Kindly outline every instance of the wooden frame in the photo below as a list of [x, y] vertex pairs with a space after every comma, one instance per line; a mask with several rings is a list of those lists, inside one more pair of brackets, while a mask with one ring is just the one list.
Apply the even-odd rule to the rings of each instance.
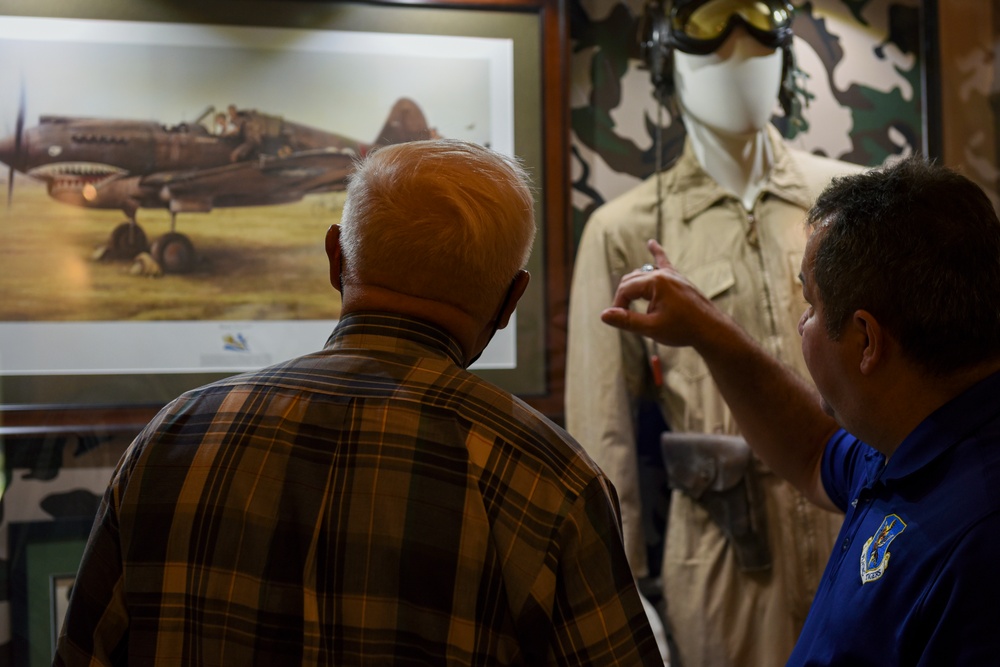
[[[567, 229], [568, 185], [566, 154], [568, 123], [565, 7], [562, 0], [411, 1], [366, 3], [238, 1], [226, 0], [206, 4], [137, 2], [125, 0], [103, 0], [67, 10], [54, 0], [35, 2], [14, 1], [4, 8], [7, 15], [253, 26], [281, 26], [355, 30], [371, 29], [371, 12], [396, 13], [398, 28], [377, 27], [379, 31], [434, 34], [443, 25], [449, 34], [472, 34], [503, 37], [503, 17], [520, 20], [520, 27], [529, 26], [528, 34], [516, 36], [514, 63], [517, 105], [532, 104], [534, 109], [526, 118], [520, 107], [516, 113], [515, 150], [537, 177], [539, 234], [532, 263], [533, 287], [519, 309], [516, 369], [482, 370], [481, 374], [520, 395], [548, 415], [561, 419], [568, 258]], [[177, 393], [229, 373], [189, 373], [151, 376], [83, 375], [49, 377], [4, 375], [0, 365], [0, 417], [3, 431], [16, 432], [34, 428], [87, 423], [140, 424]]]

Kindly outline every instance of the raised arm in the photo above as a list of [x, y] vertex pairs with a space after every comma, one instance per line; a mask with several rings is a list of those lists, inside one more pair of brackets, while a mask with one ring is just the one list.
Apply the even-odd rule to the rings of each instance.
[[[703, 357], [746, 440], [766, 464], [796, 487], [813, 502], [828, 509], [835, 509], [821, 484], [820, 467], [824, 446], [838, 425], [823, 409], [816, 390], [762, 348], [736, 322], [720, 311], [683, 276], [674, 269], [661, 246], [653, 239], [648, 244], [658, 269], [651, 271], [635, 271], [625, 276], [619, 284], [612, 307], [603, 311], [601, 318], [606, 324], [646, 336], [662, 344], [677, 347], [691, 346]], [[629, 310], [629, 304], [638, 299], [648, 300], [649, 304], [645, 313]]]

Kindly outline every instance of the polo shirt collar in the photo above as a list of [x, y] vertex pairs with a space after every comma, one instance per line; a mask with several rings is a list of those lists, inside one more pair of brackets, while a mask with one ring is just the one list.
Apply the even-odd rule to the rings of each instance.
[[982, 380], [932, 413], [907, 436], [890, 458], [881, 477], [883, 481], [902, 478], [917, 472], [931, 463], [962, 440], [974, 434], [988, 423], [1000, 418], [1000, 402], [996, 398], [1000, 393], [1000, 371]]

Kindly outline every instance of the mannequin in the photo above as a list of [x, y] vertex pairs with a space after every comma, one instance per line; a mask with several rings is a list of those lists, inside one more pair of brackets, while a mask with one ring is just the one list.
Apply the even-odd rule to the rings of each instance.
[[[656, 237], [678, 269], [776, 356], [807, 378], [795, 326], [804, 307], [797, 275], [806, 237], [803, 219], [814, 198], [835, 175], [856, 171], [861, 167], [790, 149], [769, 121], [788, 84], [791, 41], [790, 17], [765, 35], [760, 28], [784, 4], [728, 0], [680, 2], [680, 14], [699, 8], [731, 10], [730, 20], [710, 44], [672, 44], [662, 63], [669, 76], [669, 102], [677, 108], [688, 133], [683, 154], [674, 165], [599, 208], [586, 224], [578, 251], [571, 287], [566, 392], [566, 426], [615, 483], [621, 502], [626, 547], [635, 576], [642, 581], [649, 573], [642, 523], [636, 452], [635, 406], [641, 398], [655, 400], [673, 432], [737, 434], [736, 426], [700, 358], [690, 349], [661, 348], [651, 341], [604, 326], [599, 317], [622, 276], [650, 261], [645, 241]], [[759, 508], [767, 520], [761, 534], [769, 559], [748, 565], [699, 502], [676, 487], [672, 491], [662, 575], [667, 624], [676, 646], [675, 667], [782, 666], [792, 650], [842, 517], [817, 509], [753, 458], [750, 463], [740, 474], [760, 490]], [[677, 30], [681, 22], [668, 10], [659, 31]], [[766, 3], [776, 11], [769, 17], [751, 16], [749, 11]]]

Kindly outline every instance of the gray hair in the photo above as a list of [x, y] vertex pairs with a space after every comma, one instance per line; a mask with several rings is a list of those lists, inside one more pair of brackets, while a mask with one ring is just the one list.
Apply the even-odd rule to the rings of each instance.
[[536, 231], [530, 179], [518, 161], [473, 143], [451, 140], [429, 140], [380, 147], [358, 164], [350, 179], [341, 224], [341, 244], [345, 266], [344, 280], [382, 286], [402, 293], [447, 303], [470, 313], [492, 312], [516, 273], [528, 261]]

